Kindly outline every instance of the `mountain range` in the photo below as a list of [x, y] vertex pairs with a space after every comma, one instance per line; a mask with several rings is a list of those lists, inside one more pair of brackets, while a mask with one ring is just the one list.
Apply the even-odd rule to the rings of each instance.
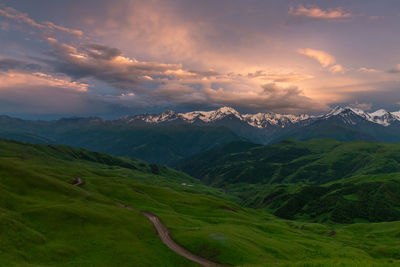
[[0, 137], [17, 141], [44, 144], [63, 144], [126, 157], [144, 160], [148, 162], [173, 166], [183, 159], [224, 144], [235, 141], [248, 141], [259, 144], [267, 144], [276, 143], [284, 139], [307, 140], [317, 138], [327, 138], [343, 141], [363, 140], [367, 141], [394, 142], [400, 142], [400, 112], [389, 112], [382, 110], [369, 113], [357, 108], [347, 107], [337, 107], [325, 114], [319, 116], [270, 113], [242, 114], [230, 107], [224, 107], [211, 111], [195, 111], [184, 113], [169, 111], [158, 114], [147, 114], [127, 116], [112, 120], [107, 120], [97, 117], [78, 118], [80, 117], [64, 118], [51, 121], [40, 121], [24, 120], [0, 115]]
[[142, 121], [146, 123], [153, 124], [178, 123], [203, 124], [217, 123], [227, 119], [240, 121], [255, 128], [264, 129], [272, 128], [276, 127], [283, 128], [294, 125], [303, 125], [305, 122], [310, 123], [321, 120], [325, 120], [334, 117], [342, 118], [344, 123], [356, 125], [357, 121], [352, 119], [353, 116], [362, 118], [366, 121], [384, 126], [389, 126], [400, 122], [400, 111], [394, 112], [389, 112], [381, 108], [375, 112], [369, 113], [358, 108], [348, 107], [340, 107], [338, 106], [327, 113], [319, 116], [315, 116], [304, 114], [297, 115], [287, 114], [271, 113], [241, 114], [233, 108], [229, 107], [223, 107], [216, 110], [208, 111], [195, 111], [184, 113], [178, 113], [171, 110], [163, 112], [159, 114], [146, 114], [129, 116], [119, 119], [120, 121], [133, 122]]
[[367, 112], [361, 109], [347, 106], [342, 108], [338, 106], [326, 113], [318, 116], [303, 114], [298, 115], [273, 113], [272, 112], [251, 114], [242, 114], [233, 108], [229, 107], [223, 107], [216, 110], [208, 111], [195, 111], [184, 113], [180, 113], [172, 111], [168, 111], [157, 114], [147, 114], [128, 116], [115, 120], [119, 123], [135, 125], [141, 124], [150, 125], [183, 125], [206, 126], [222, 126], [228, 128], [238, 135], [252, 142], [262, 144], [276, 143], [283, 139], [288, 138], [299, 140], [307, 140], [315, 138], [330, 138], [341, 141], [365, 140], [370, 141], [375, 141], [396, 142], [400, 141], [400, 111], [390, 112], [382, 109], [372, 112]]

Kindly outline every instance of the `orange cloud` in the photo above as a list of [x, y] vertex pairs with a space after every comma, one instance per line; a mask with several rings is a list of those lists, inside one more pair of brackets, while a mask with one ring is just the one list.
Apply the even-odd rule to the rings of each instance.
[[337, 73], [344, 73], [345, 71], [344, 67], [341, 65], [340, 64], [336, 64], [329, 68], [329, 72], [334, 73], [334, 74]]
[[297, 52], [311, 58], [316, 60], [324, 67], [326, 67], [335, 63], [336, 61], [335, 57], [321, 50], [315, 50], [313, 49], [307, 48], [305, 49], [298, 49]]
[[264, 80], [269, 80], [275, 82], [296, 82], [314, 78], [314, 77], [315, 76], [296, 73], [272, 73], [270, 72], [268, 73], [264, 71], [260, 70], [257, 71], [253, 73], [248, 73], [247, 77], [252, 78], [256, 78]]
[[8, 112], [24, 114], [79, 114], [92, 112], [96, 110], [104, 111], [107, 107], [102, 100], [88, 91], [88, 85], [81, 82], [73, 81], [69, 78], [64, 76], [55, 76], [50, 74], [46, 74], [42, 72], [30, 73], [24, 71], [14, 70], [4, 72], [0, 72], [0, 112]]
[[[326, 107], [304, 95], [300, 88], [289, 82], [309, 79], [309, 76], [292, 73], [273, 74], [262, 71], [252, 74], [228, 73], [220, 73], [213, 70], [203, 71], [186, 70], [181, 64], [171, 64], [156, 62], [145, 62], [130, 58], [117, 49], [97, 44], [88, 44], [77, 46], [64, 44], [51, 37], [47, 42], [54, 47], [53, 55], [58, 59], [52, 63], [54, 68], [74, 77], [80, 78], [85, 77], [101, 80], [120, 90], [125, 94], [123, 98], [133, 102], [150, 103], [159, 105], [184, 104], [196, 104], [207, 105], [211, 103], [215, 105], [231, 105], [245, 107], [251, 107], [258, 110], [269, 110], [298, 112], [308, 110], [320, 110]], [[127, 92], [134, 94], [126, 98]]]
[[370, 68], [362, 67], [358, 69], [359, 72], [370, 73], [375, 73], [380, 72], [379, 70], [372, 68]]
[[334, 8], [329, 8], [325, 11], [316, 6], [312, 6], [308, 8], [300, 4], [295, 9], [292, 5], [289, 10], [289, 14], [295, 17], [300, 17], [318, 19], [330, 20], [335, 19], [342, 19], [354, 17], [351, 13], [345, 12], [343, 8], [342, 7]]
[[328, 53], [321, 50], [316, 50], [308, 48], [304, 49], [298, 49], [297, 51], [298, 53], [306, 56], [315, 60], [319, 62], [323, 68], [327, 68], [327, 70], [331, 73], [336, 74], [340, 73], [344, 74], [346, 70], [342, 65], [338, 64], [335, 64], [336, 60], [334, 56], [333, 56]]
[[40, 72], [29, 73], [17, 71], [9, 71], [7, 72], [0, 73], [0, 91], [6, 88], [20, 88], [27, 87], [25, 88], [36, 87], [49, 87], [66, 89], [76, 91], [85, 92], [88, 88], [88, 84], [83, 83], [74, 81], [67, 77], [56, 77], [50, 74], [47, 74]]

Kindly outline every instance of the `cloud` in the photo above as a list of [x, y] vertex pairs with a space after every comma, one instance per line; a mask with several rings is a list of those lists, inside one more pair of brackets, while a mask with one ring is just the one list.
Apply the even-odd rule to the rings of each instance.
[[37, 22], [31, 18], [26, 14], [19, 11], [13, 8], [5, 6], [0, 6], [0, 16], [2, 16], [6, 18], [14, 21], [18, 23], [27, 25], [27, 26], [45, 31], [49, 31], [51, 32], [55, 30], [67, 33], [80, 38], [83, 36], [83, 32], [79, 30], [71, 29], [58, 25], [57, 25], [52, 22], [47, 21], [40, 23]]
[[58, 71], [76, 78], [91, 77], [108, 83], [122, 90], [127, 90], [142, 91], [145, 84], [166, 82], [169, 79], [185, 79], [199, 77], [198, 73], [183, 70], [181, 64], [169, 64], [154, 62], [149, 62], [139, 61], [133, 58], [129, 58], [121, 54], [118, 49], [99, 44], [93, 44], [78, 46], [68, 45], [60, 42], [54, 38], [48, 38], [47, 41], [53, 47], [53, 51], [49, 54], [56, 60], [43, 60]]
[[354, 16], [350, 13], [343, 10], [345, 9], [341, 7], [335, 8], [329, 8], [325, 11], [316, 6], [309, 6], [308, 8], [300, 4], [296, 8], [292, 6], [289, 9], [289, 13], [291, 16], [304, 18], [308, 18], [324, 20], [343, 19], [351, 18]]
[[[126, 53], [132, 52], [131, 56], [167, 62], [177, 62], [184, 63], [189, 70], [214, 68], [218, 71], [248, 71], [244, 69], [255, 71], [251, 68], [256, 65], [264, 68], [277, 62], [281, 65], [284, 61], [293, 63], [291, 56], [287, 54], [279, 54], [288, 46], [292, 46], [291, 42], [282, 43], [279, 38], [280, 30], [272, 24], [277, 23], [276, 12], [271, 7], [266, 10], [257, 9], [257, 19], [248, 11], [255, 8], [241, 0], [230, 4], [230, 12], [220, 12], [224, 7], [223, 1], [196, 1], [191, 3], [182, 1], [160, 0], [143, 1], [131, 0], [122, 0], [116, 5], [109, 1], [100, 1], [104, 6], [100, 8], [108, 11], [97, 15], [84, 13], [89, 17], [78, 18], [85, 26], [85, 31], [89, 32], [99, 41], [119, 48]], [[242, 15], [247, 19], [237, 20], [231, 13], [235, 8], [242, 11]], [[257, 5], [268, 6], [267, 1], [260, 1]], [[280, 19], [284, 24], [284, 19], [281, 15]], [[101, 9], [96, 5], [97, 10]]]
[[297, 82], [314, 78], [315, 77], [311, 75], [307, 75], [296, 73], [268, 73], [262, 70], [258, 70], [258, 71], [252, 73], [248, 73], [247, 76], [250, 78], [256, 78], [265, 80], [269, 80], [275, 82]]
[[5, 113], [34, 114], [50, 114], [54, 113], [61, 114], [80, 114], [89, 112], [101, 108], [101, 105], [96, 105], [96, 107], [90, 103], [90, 98], [94, 98], [88, 92], [88, 85], [81, 82], [73, 81], [69, 78], [64, 76], [55, 76], [40, 72], [34, 72], [30, 73], [26, 71], [11, 70], [4, 72], [0, 72], [0, 112]]
[[261, 86], [259, 91], [247, 91], [241, 92], [235, 91], [231, 91], [220, 88], [218, 90], [206, 89], [206, 94], [208, 99], [213, 102], [216, 103], [238, 107], [246, 108], [250, 108], [254, 110], [263, 111], [267, 110], [276, 112], [297, 113], [304, 112], [305, 110], [312, 111], [319, 111], [327, 109], [327, 107], [305, 96], [301, 90], [296, 86], [282, 87], [275, 83], [269, 83]]
[[327, 68], [327, 70], [331, 73], [336, 74], [341, 73], [341, 74], [345, 73], [346, 69], [342, 65], [338, 64], [335, 64], [336, 60], [334, 56], [324, 51], [307, 48], [305, 49], [298, 49], [297, 51], [298, 53], [306, 56], [315, 60], [319, 62], [323, 68]]
[[0, 56], [0, 72], [5, 71], [13, 70], [28, 71], [38, 71], [42, 68], [40, 65], [23, 61], [10, 58], [1, 58]]
[[17, 71], [8, 71], [0, 73], [0, 91], [4, 88], [15, 87], [29, 87], [34, 86], [41, 87], [39, 86], [49, 87], [47, 86], [53, 87], [67, 89], [75, 91], [87, 91], [89, 85], [81, 82], [73, 81], [69, 78], [64, 76], [59, 77], [41, 72], [34, 72], [30, 73]]
[[89, 56], [93, 58], [98, 59], [110, 60], [118, 56], [122, 56], [122, 52], [119, 49], [115, 48], [108, 47], [104, 45], [98, 44], [86, 44], [82, 46], [83, 49], [88, 55]]
[[55, 59], [42, 61], [57, 71], [73, 77], [77, 79], [92, 78], [102, 81], [121, 91], [124, 99], [141, 106], [146, 104], [162, 106], [190, 104], [203, 105], [231, 105], [261, 110], [300, 111], [322, 109], [322, 105], [305, 96], [299, 88], [293, 85], [288, 87], [280, 86], [279, 82], [288, 82], [310, 78], [303, 75], [291, 73], [287, 74], [271, 74], [261, 71], [245, 75], [238, 73], [220, 73], [213, 70], [203, 71], [187, 70], [180, 64], [170, 64], [155, 62], [146, 62], [127, 57], [120, 50], [100, 44], [87, 44], [75, 46], [62, 43], [54, 38], [48, 38], [48, 42], [53, 48], [51, 55]]
[[317, 50], [308, 48], [304, 49], [298, 49], [297, 52], [313, 59], [318, 61], [324, 68], [330, 65], [335, 63], [336, 61], [335, 57], [321, 50]]
[[359, 72], [370, 73], [375, 73], [382, 72], [378, 70], [373, 68], [368, 68], [362, 67], [358, 69]]
[[[63, 95], [67, 103], [70, 98], [73, 103], [78, 103], [74, 98], [82, 97], [81, 104], [86, 101], [127, 108], [163, 106], [168, 107], [179, 105], [217, 106], [222, 105], [230, 105], [259, 111], [300, 112], [325, 109], [327, 107], [304, 95], [303, 90], [291, 83], [309, 79], [313, 76], [290, 72], [268, 72], [263, 70], [253, 73], [241, 73], [218, 71], [211, 69], [185, 69], [182, 64], [138, 60], [123, 53], [121, 49], [103, 44], [90, 42], [81, 34], [73, 34], [76, 39], [66, 41], [51, 34], [40, 35], [40, 40], [45, 40], [50, 49], [43, 57], [29, 57], [42, 65], [33, 64], [11, 59], [0, 61], [0, 69], [4, 70], [1, 77], [4, 81], [0, 85], [4, 98], [16, 103], [22, 103], [27, 100], [19, 99], [17, 102], [17, 96], [25, 92], [28, 100], [35, 91], [44, 99], [39, 101], [36, 96], [34, 103], [42, 103], [46, 100], [51, 102], [54, 96], [55, 102], [61, 101]], [[16, 22], [51, 33], [54, 30], [71, 33], [67, 28], [63, 28], [52, 23], [38, 23], [25, 14], [19, 12], [11, 8], [4, 8], [0, 14]], [[90, 87], [89, 82], [100, 82], [106, 86], [108, 91], [101, 96], [96, 94], [96, 88]], [[55, 110], [57, 105], [53, 104], [48, 110]], [[76, 106], [76, 111], [84, 108]], [[157, 20], [157, 25], [162, 22]]]
[[345, 71], [344, 67], [342, 65], [338, 64], [337, 64], [335, 65], [334, 65], [329, 68], [329, 72], [336, 74], [337, 73], [344, 73]]
[[388, 73], [394, 73], [392, 74], [399, 73], [400, 73], [400, 64], [398, 64], [392, 68], [389, 70], [388, 69]]
[[355, 103], [350, 104], [351, 107], [357, 108], [365, 111], [370, 110], [371, 110], [372, 106], [372, 103], [360, 103], [357, 101], [353, 102]]

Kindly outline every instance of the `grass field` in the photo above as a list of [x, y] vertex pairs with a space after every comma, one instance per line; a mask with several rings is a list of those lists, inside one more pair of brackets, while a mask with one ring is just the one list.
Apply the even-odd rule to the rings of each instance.
[[265, 209], [282, 218], [300, 220], [312, 222], [323, 222], [350, 223], [363, 221], [372, 222], [400, 221], [400, 144], [356, 141], [352, 142], [342, 142], [331, 140], [320, 139], [303, 142], [291, 140], [286, 140], [273, 145], [264, 146], [241, 142], [232, 143], [200, 154], [182, 162], [181, 168], [187, 172], [209, 184], [222, 188], [228, 193], [241, 199], [240, 204], [249, 207]]
[[[305, 223], [280, 219], [264, 211], [240, 207], [235, 198], [227, 195], [220, 190], [203, 185], [197, 180], [177, 171], [162, 167], [63, 146], [50, 146], [30, 145], [0, 140], [0, 266], [196, 266], [184, 258], [173, 253], [159, 240], [153, 227], [140, 212], [123, 209], [116, 204], [121, 203], [157, 214], [171, 231], [173, 238], [184, 247], [198, 255], [226, 264], [249, 266], [387, 266], [400, 265], [400, 222], [380, 223], [358, 223], [349, 225]], [[71, 185], [77, 175], [86, 182], [82, 187], [76, 187]]]

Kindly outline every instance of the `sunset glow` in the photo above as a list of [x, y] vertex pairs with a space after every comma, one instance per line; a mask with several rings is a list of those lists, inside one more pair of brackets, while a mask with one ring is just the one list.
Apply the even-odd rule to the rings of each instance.
[[[30, 2], [18, 0], [3, 2], [0, 6], [0, 112], [16, 114], [31, 112], [26, 107], [27, 101], [35, 114], [81, 114], [103, 114], [114, 116], [171, 109], [186, 111], [196, 108], [209, 109], [228, 105], [247, 112], [322, 113], [337, 105], [356, 103], [396, 111], [400, 100], [400, 41], [397, 26], [400, 22], [400, 3], [388, 2], [384, 7], [377, 1], [349, 1], [347, 6], [340, 1], [301, 2], [297, 1], [145, 1], [70, 1], [56, 2], [41, 0]], [[51, 102], [63, 90], [63, 102], [71, 104], [71, 110], [65, 107], [47, 109], [43, 102]], [[36, 102], [28, 96], [37, 92], [47, 97]]]

